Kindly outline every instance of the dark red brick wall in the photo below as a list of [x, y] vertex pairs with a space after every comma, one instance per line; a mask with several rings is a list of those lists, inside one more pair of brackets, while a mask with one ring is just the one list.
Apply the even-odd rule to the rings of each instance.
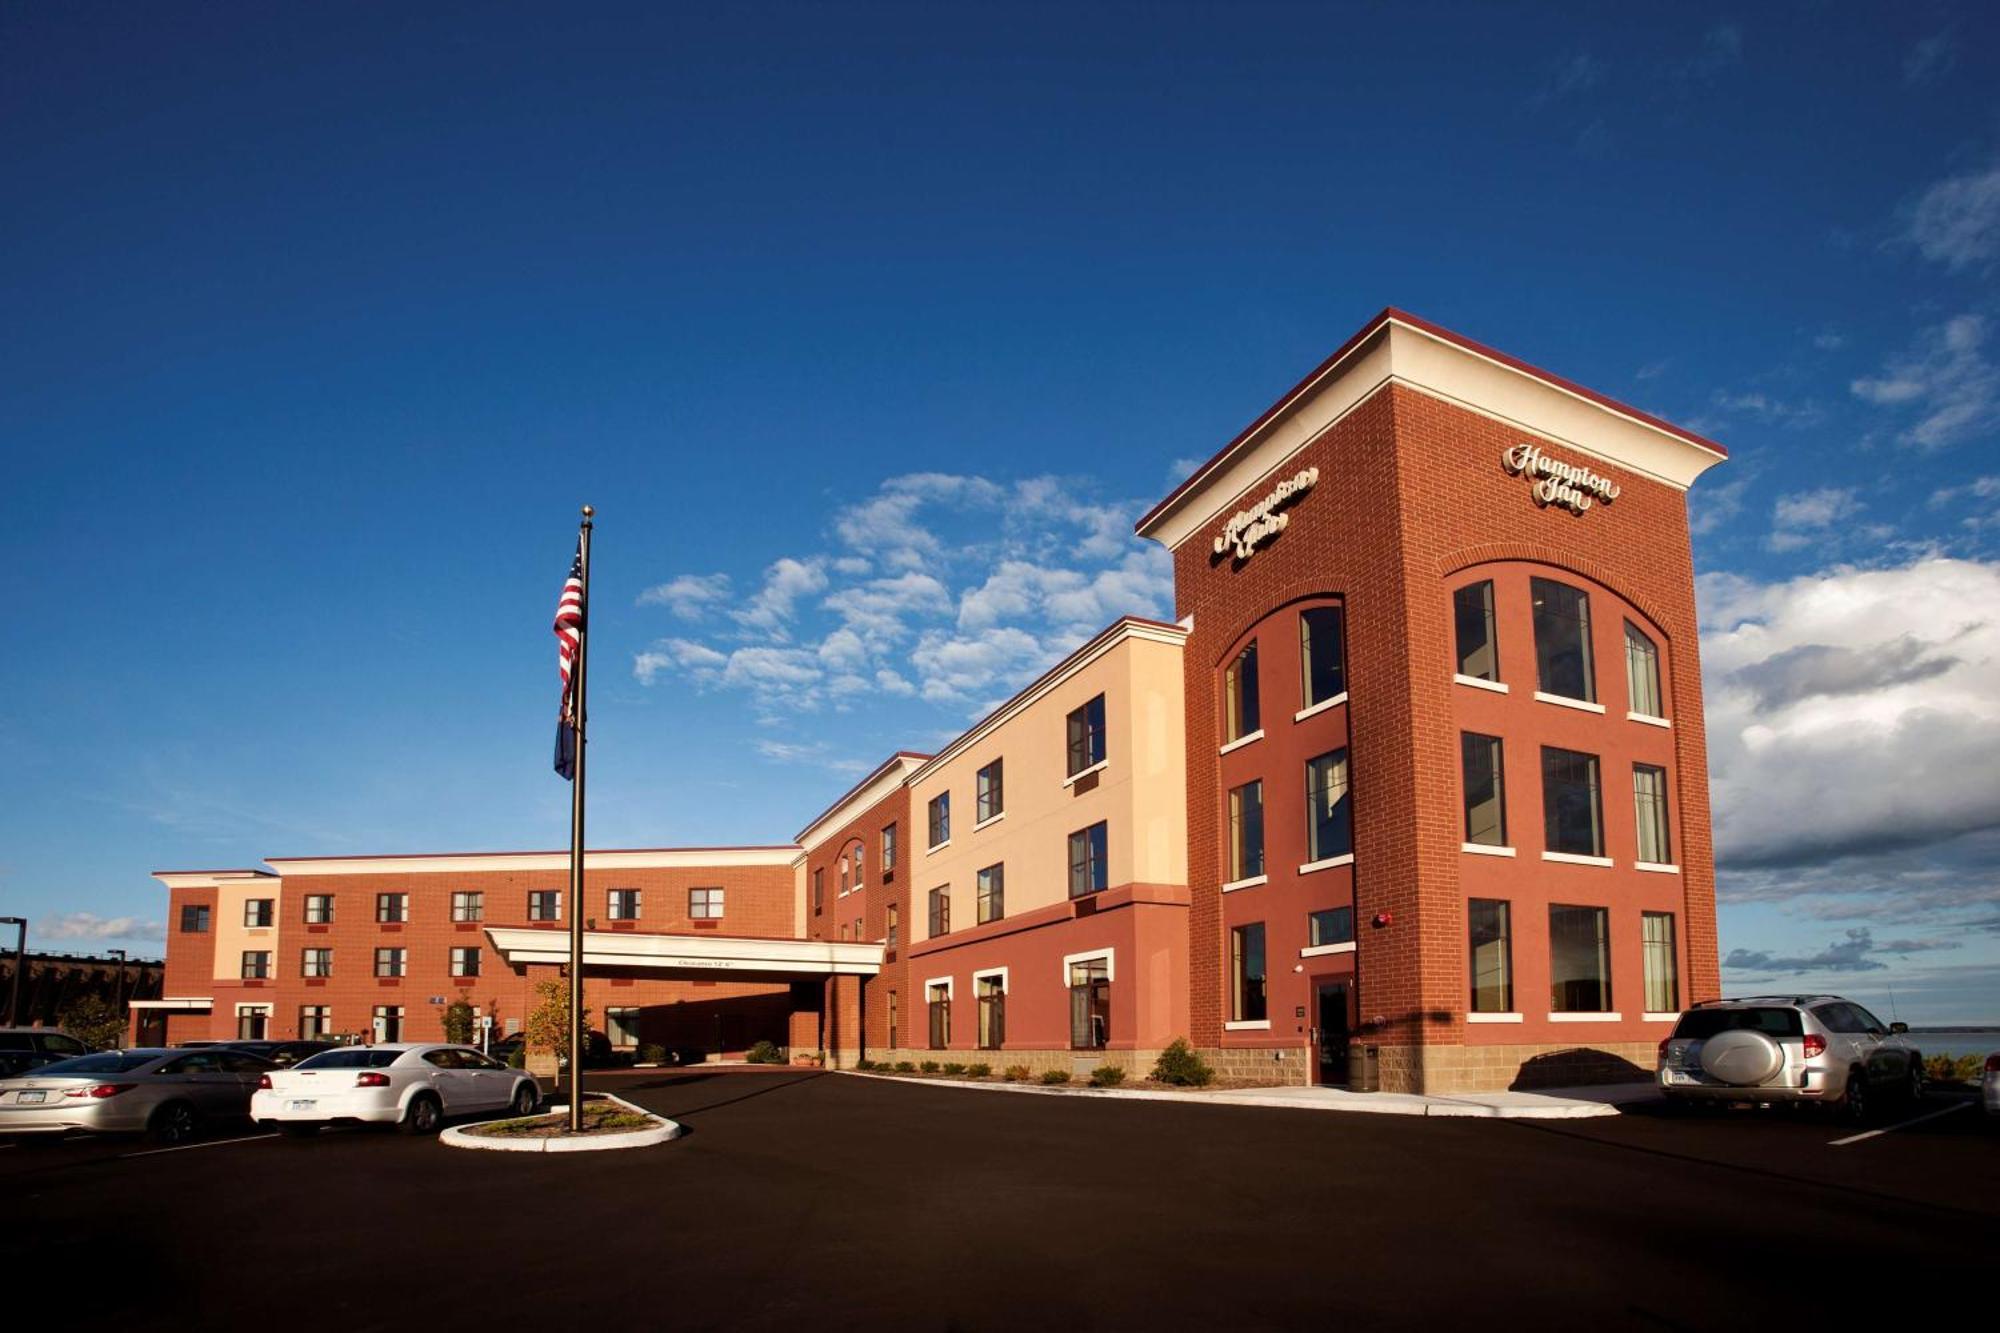
[[[808, 938], [840, 941], [842, 925], [861, 925], [861, 940], [881, 940], [886, 932], [888, 907], [895, 905], [900, 919], [899, 938], [906, 945], [910, 937], [910, 898], [908, 886], [914, 835], [911, 825], [909, 788], [901, 786], [808, 850], [804, 888]], [[829, 979], [820, 986], [820, 1011], [843, 1048], [854, 1044], [839, 1035], [861, 1024], [864, 1049], [875, 1050], [887, 1046], [887, 993], [899, 992], [901, 1040], [909, 1044], [910, 999], [907, 984], [907, 949], [889, 952], [880, 973], [861, 984], [851, 978]], [[867, 873], [862, 891], [840, 897], [838, 863], [845, 850], [857, 839], [864, 844]], [[882, 860], [882, 829], [893, 822], [897, 827], [898, 865], [885, 875]], [[812, 911], [812, 873], [822, 870], [825, 886], [822, 912]]]

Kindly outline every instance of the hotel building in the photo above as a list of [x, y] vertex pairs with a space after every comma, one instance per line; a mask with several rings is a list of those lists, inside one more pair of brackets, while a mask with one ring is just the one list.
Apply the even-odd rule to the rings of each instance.
[[[1230, 1077], [1271, 1082], [1343, 1082], [1352, 1042], [1378, 1047], [1384, 1088], [1441, 1092], [1630, 1077], [1685, 1004], [1717, 994], [1716, 916], [1686, 488], [1726, 454], [1711, 442], [1402, 312], [1380, 314], [1139, 521], [1138, 532], [1173, 552], [1177, 623], [1120, 619], [935, 755], [896, 753], [780, 847], [592, 852], [587, 859], [586, 1003], [612, 1040], [735, 1053], [765, 1038], [828, 1060], [941, 1058], [1070, 1070], [1117, 1062], [1142, 1076], [1161, 1047], [1183, 1035]], [[173, 899], [165, 997], [153, 1003], [169, 1037], [315, 1031], [432, 1036], [443, 997], [464, 992], [510, 1031], [565, 948], [564, 855], [509, 854], [267, 860], [268, 869], [160, 874]]]

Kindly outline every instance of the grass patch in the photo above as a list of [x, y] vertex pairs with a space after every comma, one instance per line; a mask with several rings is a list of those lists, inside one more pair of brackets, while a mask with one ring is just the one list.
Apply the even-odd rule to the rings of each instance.
[[[473, 1136], [507, 1138], [541, 1138], [569, 1136], [567, 1107], [535, 1116], [488, 1122], [466, 1126], [464, 1131]], [[635, 1112], [611, 1101], [587, 1100], [583, 1110], [583, 1136], [654, 1128], [657, 1122], [650, 1116]]]

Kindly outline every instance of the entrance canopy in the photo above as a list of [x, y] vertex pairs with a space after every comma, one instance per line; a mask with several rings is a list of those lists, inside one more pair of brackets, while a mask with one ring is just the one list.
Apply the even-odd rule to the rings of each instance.
[[[584, 968], [618, 968], [668, 972], [724, 973], [797, 978], [838, 975], [873, 976], [879, 972], [886, 948], [879, 943], [750, 938], [711, 935], [586, 931], [584, 935]], [[488, 927], [485, 933], [492, 946], [508, 964], [566, 964], [569, 959], [569, 932], [516, 927]]]
[[135, 1010], [144, 1010], [202, 1012], [210, 1011], [212, 1007], [212, 997], [167, 997], [158, 999], [128, 1001], [128, 1008]]

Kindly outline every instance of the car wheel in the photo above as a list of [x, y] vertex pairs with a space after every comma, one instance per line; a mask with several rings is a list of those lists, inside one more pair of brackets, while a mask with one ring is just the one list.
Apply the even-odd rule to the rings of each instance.
[[532, 1083], [524, 1081], [518, 1086], [512, 1101], [513, 1115], [524, 1117], [534, 1115], [540, 1104], [540, 1096], [538, 1087]]
[[1926, 1086], [1925, 1070], [1921, 1057], [1913, 1056], [1909, 1063], [1906, 1081], [1906, 1095], [1912, 1104], [1921, 1102], [1925, 1096]]
[[1857, 1067], [1849, 1071], [1846, 1087], [1839, 1106], [1840, 1113], [1844, 1119], [1857, 1124], [1866, 1123], [1872, 1115], [1872, 1099], [1865, 1068]]
[[307, 1138], [315, 1136], [319, 1133], [321, 1127], [318, 1123], [306, 1122], [280, 1122], [277, 1127], [280, 1133], [288, 1137]]
[[404, 1133], [412, 1135], [436, 1134], [442, 1120], [441, 1106], [435, 1097], [425, 1094], [413, 1098], [399, 1126]]
[[193, 1141], [199, 1130], [199, 1122], [193, 1107], [183, 1102], [170, 1102], [158, 1108], [151, 1118], [147, 1128], [147, 1137], [153, 1142], [162, 1146], [177, 1146]]

